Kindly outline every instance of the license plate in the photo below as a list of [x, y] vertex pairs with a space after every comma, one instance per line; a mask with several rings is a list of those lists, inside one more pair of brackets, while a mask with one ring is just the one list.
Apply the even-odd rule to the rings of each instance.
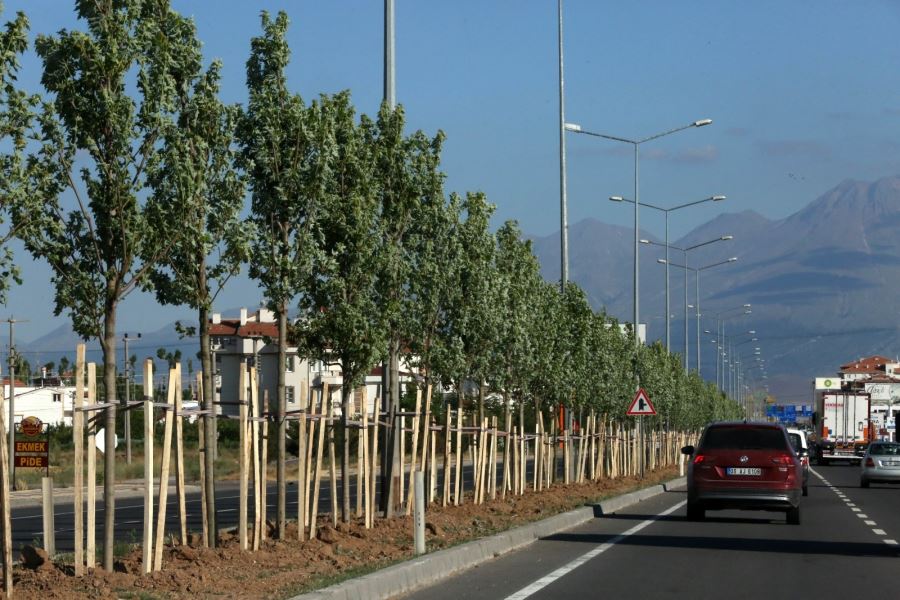
[[727, 475], [736, 476], [761, 476], [761, 468], [741, 467], [730, 467], [726, 469]]

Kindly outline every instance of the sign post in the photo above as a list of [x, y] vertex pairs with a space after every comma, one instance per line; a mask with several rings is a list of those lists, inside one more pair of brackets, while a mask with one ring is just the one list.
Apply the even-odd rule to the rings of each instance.
[[643, 388], [639, 388], [626, 414], [630, 416], [639, 416], [640, 450], [640, 476], [643, 480], [645, 471], [646, 449], [644, 436], [643, 415], [655, 415], [657, 414], [647, 394]]

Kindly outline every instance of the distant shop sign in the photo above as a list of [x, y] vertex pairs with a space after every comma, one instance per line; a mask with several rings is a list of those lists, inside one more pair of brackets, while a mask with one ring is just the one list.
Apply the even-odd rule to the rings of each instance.
[[14, 447], [14, 468], [44, 468], [49, 476], [49, 428], [39, 418], [32, 416], [27, 416], [15, 428], [16, 437]]

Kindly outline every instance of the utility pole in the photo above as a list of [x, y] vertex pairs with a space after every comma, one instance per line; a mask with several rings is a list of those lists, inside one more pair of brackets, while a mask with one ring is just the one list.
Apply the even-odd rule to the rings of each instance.
[[17, 320], [12, 317], [5, 320], [9, 325], [9, 354], [8, 358], [9, 362], [10, 383], [9, 402], [9, 414], [8, 449], [9, 477], [11, 489], [15, 490], [16, 486], [15, 481], [15, 425], [14, 416], [15, 394], [15, 363], [16, 355], [14, 343], [14, 323], [30, 322], [26, 320]]
[[126, 332], [123, 338], [124, 350], [125, 389], [124, 412], [125, 442], [126, 440], [126, 463], [130, 465], [132, 462], [132, 442], [131, 438], [130, 407], [131, 375], [128, 348], [129, 341], [141, 338], [141, 333], [137, 333], [136, 338], [129, 338]]

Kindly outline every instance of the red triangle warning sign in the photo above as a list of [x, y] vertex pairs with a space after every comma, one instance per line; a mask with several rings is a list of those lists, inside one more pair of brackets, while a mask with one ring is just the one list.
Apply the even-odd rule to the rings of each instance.
[[626, 414], [629, 415], [657, 415], [656, 411], [644, 389], [640, 388], [636, 394], [632, 403]]

